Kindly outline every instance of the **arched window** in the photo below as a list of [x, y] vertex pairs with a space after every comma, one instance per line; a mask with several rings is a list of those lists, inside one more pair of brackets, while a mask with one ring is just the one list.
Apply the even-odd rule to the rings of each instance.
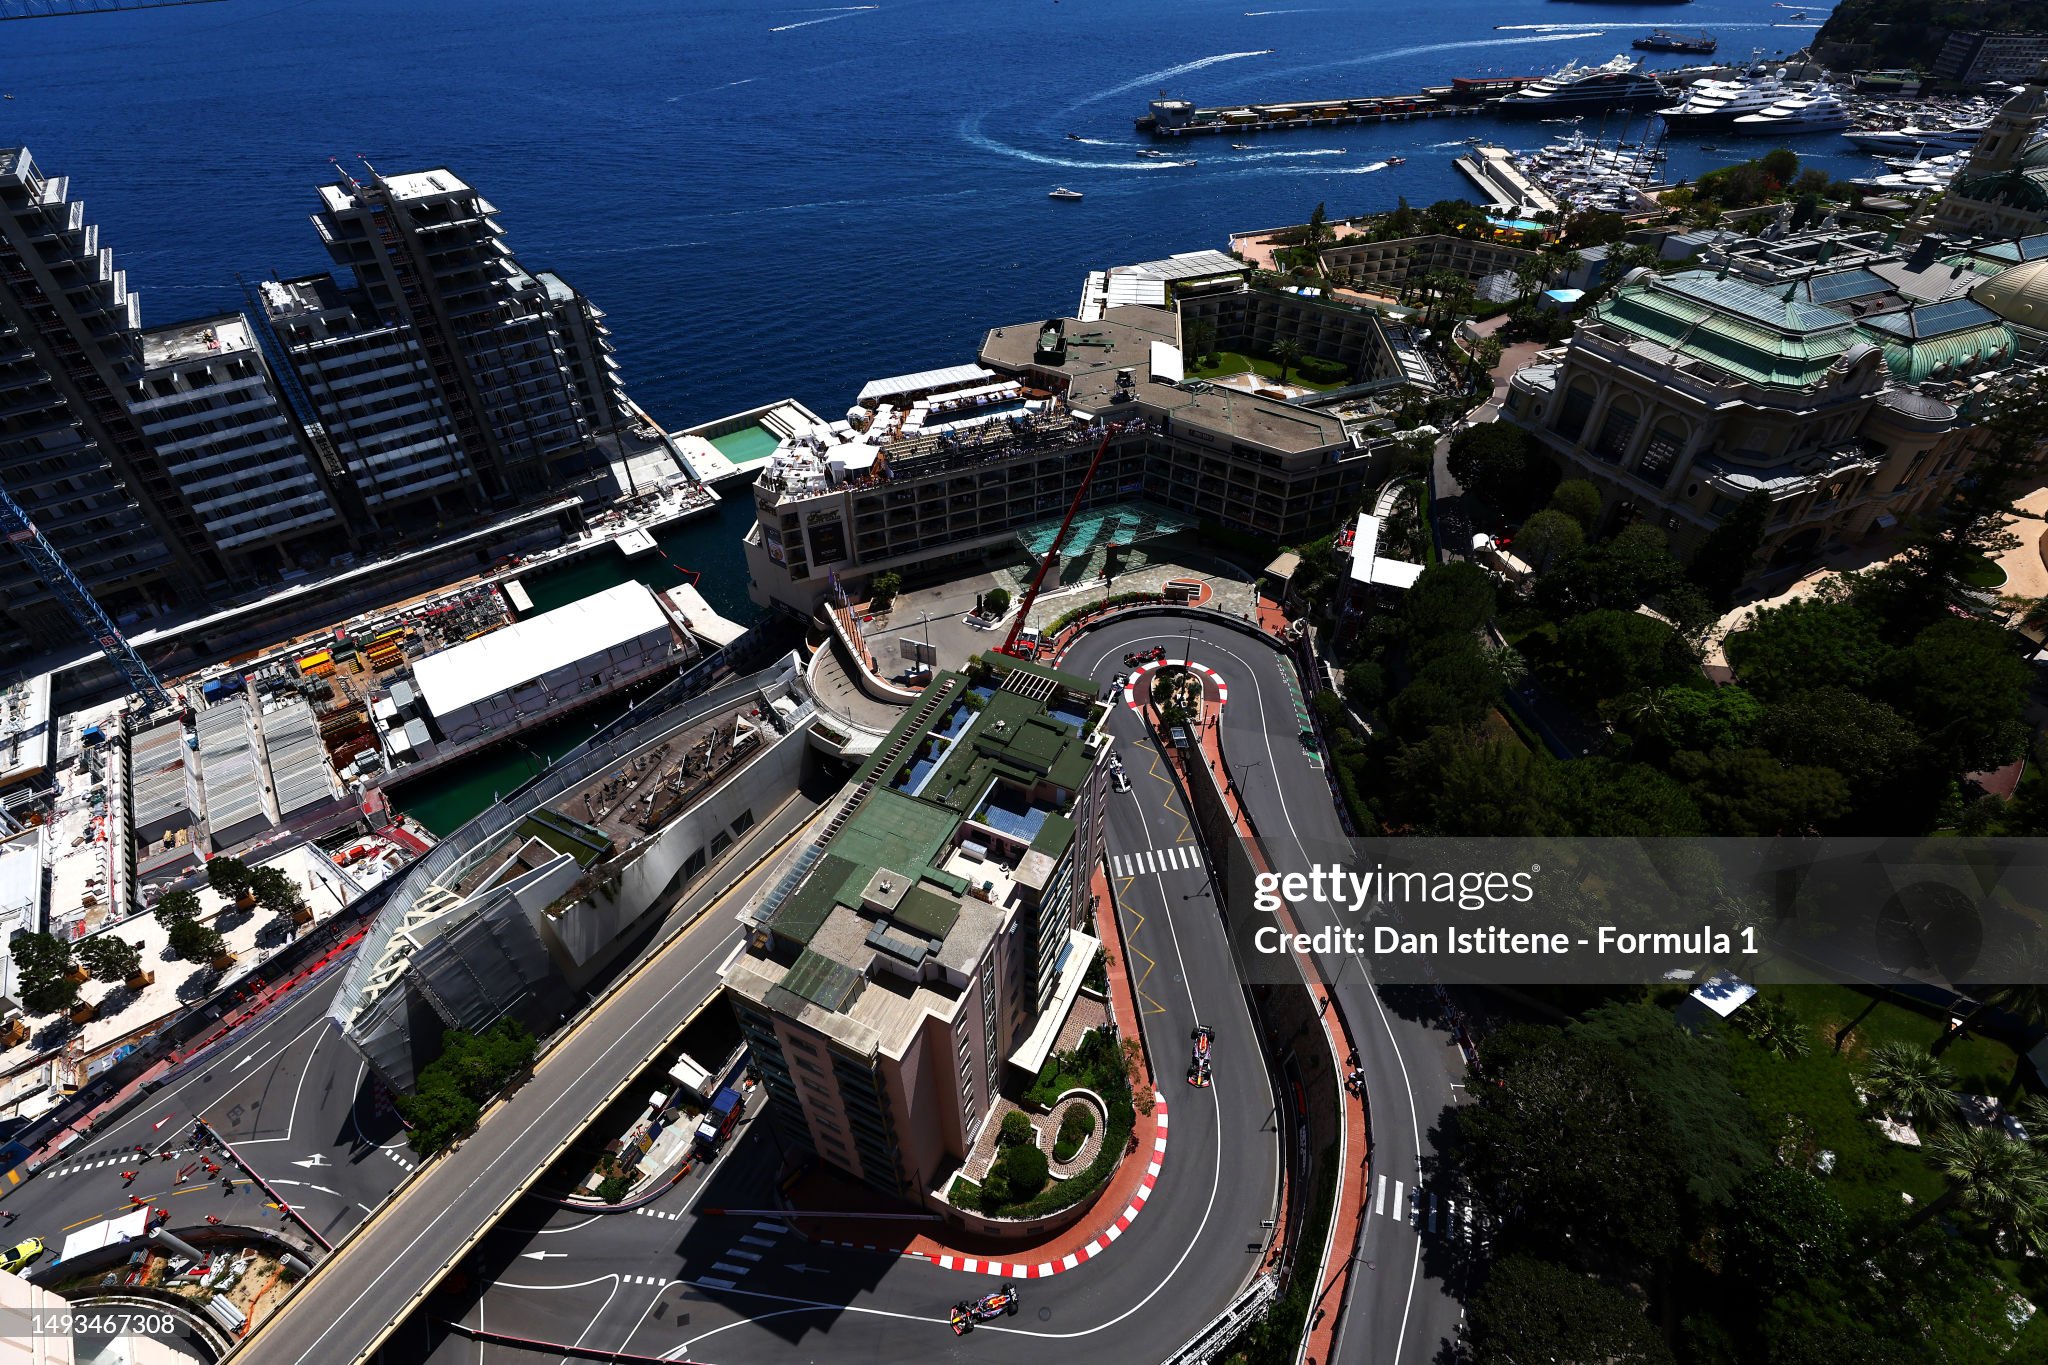
[[1577, 441], [1581, 434], [1590, 415], [1595, 399], [1596, 389], [1593, 379], [1582, 375], [1573, 380], [1567, 389], [1556, 428], [1558, 434], [1567, 440]]
[[1619, 464], [1625, 456], [1641, 416], [1640, 403], [1630, 396], [1618, 396], [1610, 404], [1597, 437], [1593, 444], [1594, 453], [1607, 462]]
[[1675, 417], [1668, 415], [1659, 419], [1650, 433], [1636, 471], [1645, 479], [1660, 482], [1667, 476], [1682, 452], [1686, 439], [1685, 426]]

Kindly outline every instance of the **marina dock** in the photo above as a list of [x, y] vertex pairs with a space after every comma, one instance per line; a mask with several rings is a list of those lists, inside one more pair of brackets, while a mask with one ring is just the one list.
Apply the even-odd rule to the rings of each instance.
[[1494, 208], [1521, 213], [1555, 213], [1558, 207], [1556, 200], [1532, 181], [1516, 163], [1514, 154], [1506, 148], [1495, 144], [1480, 144], [1467, 153], [1456, 157], [1453, 164], [1475, 184]]
[[1433, 86], [1412, 94], [1201, 107], [1188, 100], [1161, 97], [1150, 102], [1148, 113], [1134, 120], [1137, 131], [1167, 138], [1205, 133], [1246, 133], [1463, 116], [1481, 112], [1487, 101], [1531, 83], [1534, 77], [1458, 77], [1448, 86]]

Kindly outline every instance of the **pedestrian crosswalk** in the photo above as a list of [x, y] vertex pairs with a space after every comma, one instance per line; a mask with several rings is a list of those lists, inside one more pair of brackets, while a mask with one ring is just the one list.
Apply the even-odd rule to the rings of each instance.
[[1476, 1236], [1484, 1237], [1484, 1220], [1479, 1218], [1475, 1202], [1468, 1197], [1440, 1194], [1424, 1188], [1419, 1182], [1412, 1183], [1381, 1173], [1376, 1178], [1371, 1214], [1411, 1228], [1419, 1235], [1435, 1237], [1462, 1244], [1471, 1244]]
[[[66, 1176], [111, 1166], [123, 1165], [139, 1168], [143, 1162], [162, 1162], [166, 1160], [164, 1153], [153, 1150], [145, 1157], [131, 1150], [96, 1159], [76, 1162], [59, 1167], [52, 1173], [59, 1176]], [[186, 1155], [186, 1148], [168, 1149], [168, 1160], [175, 1161]]]
[[711, 1267], [713, 1274], [699, 1275], [696, 1282], [699, 1286], [730, 1290], [760, 1262], [765, 1251], [774, 1248], [789, 1229], [785, 1223], [769, 1220], [755, 1220], [749, 1233], [742, 1234], [734, 1245], [718, 1255]]
[[1112, 871], [1118, 878], [1197, 868], [1202, 864], [1199, 850], [1194, 843], [1182, 843], [1163, 849], [1145, 851], [1133, 854], [1116, 854], [1111, 857]]

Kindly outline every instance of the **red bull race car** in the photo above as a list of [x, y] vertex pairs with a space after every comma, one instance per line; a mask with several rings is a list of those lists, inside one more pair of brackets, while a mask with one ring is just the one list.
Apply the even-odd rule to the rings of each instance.
[[1015, 1315], [1019, 1310], [1020, 1300], [1013, 1284], [1006, 1281], [997, 1291], [987, 1294], [976, 1300], [964, 1300], [953, 1305], [950, 1315], [951, 1326], [956, 1337], [970, 1332], [977, 1323], [988, 1321], [1004, 1315]]
[[1187, 1075], [1188, 1084], [1207, 1089], [1212, 1083], [1210, 1052], [1214, 1031], [1206, 1026], [1198, 1025], [1190, 1032], [1193, 1043], [1191, 1059]]

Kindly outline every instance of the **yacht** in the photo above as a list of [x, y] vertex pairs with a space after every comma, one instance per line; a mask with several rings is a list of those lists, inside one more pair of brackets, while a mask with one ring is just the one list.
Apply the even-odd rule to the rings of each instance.
[[1710, 55], [1717, 51], [1718, 41], [1710, 34], [1703, 32], [1695, 36], [1677, 34], [1663, 29], [1658, 29], [1647, 35], [1636, 37], [1631, 44], [1632, 48], [1640, 51], [1700, 55]]
[[1849, 127], [1851, 115], [1830, 86], [1823, 81], [1808, 89], [1786, 95], [1761, 112], [1742, 116], [1729, 125], [1728, 131], [1743, 135], [1790, 136], [1839, 131]]
[[1155, 159], [1166, 159], [1171, 155], [1163, 150], [1141, 148], [1135, 151], [1135, 155], [1142, 158]]
[[1679, 103], [1656, 110], [1672, 133], [1688, 133], [1726, 128], [1741, 117], [1763, 111], [1790, 92], [1780, 73], [1774, 72], [1766, 75], [1704, 80], [1689, 86]]
[[1591, 110], [1652, 107], [1668, 98], [1663, 88], [1637, 61], [1622, 53], [1604, 64], [1589, 67], [1570, 62], [1559, 71], [1489, 102], [1492, 109], [1501, 114], [1547, 117]]
[[1064, 187], [1056, 187], [1050, 191], [1048, 197], [1057, 200], [1080, 200], [1084, 197], [1083, 193]]
[[1988, 125], [1987, 121], [1936, 128], [1920, 128], [1909, 124], [1903, 128], [1884, 130], [1850, 130], [1843, 135], [1849, 142], [1861, 149], [1881, 155], [1901, 155], [1921, 151], [1947, 152], [1972, 150]]

